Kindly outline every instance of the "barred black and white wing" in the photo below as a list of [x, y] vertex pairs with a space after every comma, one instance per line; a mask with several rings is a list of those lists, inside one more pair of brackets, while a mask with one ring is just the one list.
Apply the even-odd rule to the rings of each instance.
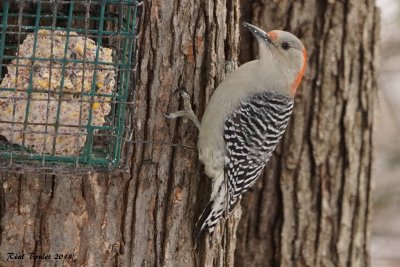
[[230, 211], [234, 208], [241, 195], [249, 189], [254, 184], [283, 134], [289, 121], [293, 107], [293, 99], [289, 97], [272, 93], [264, 93], [255, 95], [241, 103], [241, 105], [225, 119], [224, 128], [224, 137], [226, 154], [224, 168], [224, 177], [219, 184], [214, 184], [215, 190], [208, 205], [197, 222], [194, 234], [196, 242], [199, 238], [201, 233], [206, 229], [212, 234], [216, 225], [220, 218], [225, 212]]
[[225, 120], [224, 137], [226, 150], [224, 174], [228, 189], [228, 194], [227, 198], [229, 201], [228, 205], [229, 212], [234, 208], [241, 195], [249, 189], [256, 181], [286, 129], [293, 109], [293, 99], [289, 97], [269, 92], [267, 93], [258, 94], [243, 102], [239, 108], [235, 111]]

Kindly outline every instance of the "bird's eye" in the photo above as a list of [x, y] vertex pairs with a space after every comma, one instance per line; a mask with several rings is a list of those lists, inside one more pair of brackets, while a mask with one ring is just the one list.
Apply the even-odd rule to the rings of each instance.
[[283, 42], [285, 43], [282, 43], [281, 47], [285, 50], [288, 50], [290, 48], [290, 44], [287, 42]]

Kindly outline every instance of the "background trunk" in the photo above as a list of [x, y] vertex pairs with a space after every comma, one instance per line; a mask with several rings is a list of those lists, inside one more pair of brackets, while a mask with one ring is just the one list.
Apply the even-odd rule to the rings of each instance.
[[[223, 78], [225, 59], [236, 60], [238, 55], [239, 17], [237, 0], [216, 1], [196, 0], [170, 0], [167, 5], [162, 1], [146, 1], [139, 52], [138, 80], [135, 97], [134, 126], [136, 130], [131, 173], [122, 175], [53, 176], [1, 174], [0, 200], [1, 230], [0, 240], [0, 266], [18, 265], [25, 266], [52, 264], [77, 266], [232, 266], [236, 244], [236, 266], [368, 266], [368, 225], [370, 196], [372, 115], [376, 96], [375, 67], [378, 16], [372, 0], [362, 1], [304, 1], [285, 0], [277, 2], [242, 1], [244, 19], [267, 29], [282, 28], [292, 31], [304, 40], [309, 56], [309, 67], [297, 97], [294, 118], [279, 150], [268, 165], [265, 176], [244, 199], [243, 217], [240, 223], [237, 242], [234, 234], [240, 215], [239, 208], [223, 227], [218, 227], [212, 244], [203, 241], [198, 251], [193, 250], [192, 231], [197, 218], [209, 199], [210, 183], [197, 159], [196, 143], [197, 131], [194, 125], [183, 120], [167, 121], [163, 115], [179, 108], [179, 99], [173, 96], [173, 90], [179, 85], [185, 86], [192, 97], [195, 112], [200, 118], [214, 89]], [[73, 260], [29, 261], [29, 253], [44, 254], [73, 254]], [[241, 62], [254, 58], [252, 39], [247, 32], [243, 32]], [[25, 253], [25, 259], [7, 262], [7, 253]]]
[[[249, 262], [253, 262], [253, 266], [369, 266], [369, 251], [370, 193], [371, 189], [372, 139], [373, 117], [377, 95], [376, 78], [377, 43], [379, 39], [379, 13], [373, 0], [361, 1], [315, 1], [311, 0], [295, 1], [251, 1], [242, 0], [242, 20], [249, 21], [266, 29], [284, 29], [292, 32], [302, 39], [308, 51], [308, 68], [296, 98], [294, 114], [284, 139], [274, 157], [267, 165], [264, 177], [242, 201], [243, 212], [238, 231], [235, 259], [236, 266], [245, 266]], [[253, 38], [245, 30], [241, 35], [241, 63], [255, 57]]]

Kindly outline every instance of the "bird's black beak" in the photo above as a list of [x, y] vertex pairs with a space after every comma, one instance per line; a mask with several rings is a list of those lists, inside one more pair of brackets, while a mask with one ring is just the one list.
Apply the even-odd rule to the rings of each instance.
[[244, 22], [243, 25], [246, 28], [257, 38], [265, 41], [269, 43], [271, 43], [271, 40], [267, 33], [262, 30], [259, 28], [251, 24]]

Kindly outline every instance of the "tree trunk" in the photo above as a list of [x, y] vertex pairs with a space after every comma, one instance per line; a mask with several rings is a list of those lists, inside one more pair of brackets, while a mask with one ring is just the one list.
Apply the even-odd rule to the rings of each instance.
[[[264, 177], [242, 201], [243, 214], [238, 228], [235, 261], [235, 266], [248, 266], [249, 261], [255, 266], [369, 266], [370, 215], [371, 193], [372, 138], [373, 118], [377, 95], [376, 78], [377, 45], [379, 38], [379, 12], [372, 0], [362, 1], [313, 1], [309, 0], [297, 1], [288, 0], [278, 1], [241, 1], [242, 19], [270, 30], [274, 28], [291, 31], [304, 41], [308, 55], [308, 68], [296, 98], [294, 115], [284, 138], [274, 156], [265, 169]], [[250, 34], [242, 32], [241, 63], [254, 58], [253, 44]]]
[[[304, 41], [309, 55], [309, 67], [297, 97], [294, 115], [282, 144], [267, 167], [265, 177], [259, 181], [252, 192], [247, 193], [243, 202], [244, 207], [237, 240], [235, 234], [241, 212], [238, 208], [222, 227], [218, 227], [211, 243], [206, 238], [197, 250], [193, 250], [192, 233], [196, 220], [209, 199], [210, 183], [197, 159], [197, 131], [194, 125], [183, 120], [167, 121], [164, 114], [178, 110], [180, 101], [172, 92], [180, 85], [186, 87], [192, 97], [195, 113], [200, 118], [213, 91], [224, 76], [225, 59], [236, 61], [238, 56], [239, 28], [238, 0], [213, 1], [199, 0], [174, 0], [168, 1], [147, 1], [141, 27], [138, 72], [133, 123], [135, 129], [134, 146], [130, 173], [118, 175], [94, 174], [79, 176], [17, 175], [1, 172], [0, 203], [0, 266], [7, 266], [233, 266], [233, 259], [238, 266], [366, 266], [370, 263], [368, 255], [370, 199], [372, 120], [376, 94], [375, 67], [379, 17], [372, 0], [362, 1], [302, 1], [288, 0], [268, 2], [264, 6], [262, 1], [242, 1], [244, 19], [267, 29], [282, 28], [292, 31]], [[241, 58], [243, 63], [254, 57], [252, 41], [248, 33], [243, 32]], [[52, 255], [52, 260], [31, 260], [29, 253]], [[24, 259], [7, 261], [8, 253], [25, 254]], [[55, 260], [57, 254], [72, 254], [73, 259]]]
[[[233, 266], [235, 235], [240, 210], [227, 222], [223, 236], [218, 229], [212, 244], [204, 241], [197, 251], [193, 249], [192, 234], [196, 220], [209, 199], [210, 183], [197, 159], [197, 131], [194, 125], [181, 120], [169, 121], [163, 115], [178, 110], [180, 101], [172, 92], [180, 85], [186, 87], [192, 97], [196, 114], [201, 117], [210, 95], [224, 76], [226, 59], [237, 61], [239, 41], [239, 6], [237, 0], [216, 1], [196, 0], [174, 0], [167, 3], [160, 1], [146, 1], [142, 23], [142, 34], [139, 44], [138, 59], [138, 77], [135, 95], [134, 120], [135, 131], [131, 173], [118, 175], [94, 174], [80, 176], [74, 175], [18, 175], [1, 172], [0, 203], [1, 234], [0, 243], [0, 266], [62, 265], [76, 266]], [[30, 253], [51, 255], [52, 259], [30, 260]], [[57, 253], [71, 255], [73, 259], [54, 260]], [[16, 256], [24, 254], [24, 259], [7, 259], [10, 252]]]
[[[235, 246], [235, 232], [238, 220], [232, 220], [227, 225], [228, 230], [224, 245], [220, 245], [222, 237], [218, 232], [212, 246], [207, 241], [196, 253], [192, 239], [192, 231], [199, 215], [209, 199], [210, 183], [198, 161], [196, 144], [198, 132], [194, 124], [180, 120], [169, 121], [163, 115], [177, 110], [181, 107], [179, 98], [172, 93], [177, 87], [184, 86], [191, 96], [195, 113], [200, 118], [213, 91], [223, 78], [226, 58], [237, 60], [239, 40], [238, 24], [239, 20], [239, 1], [211, 1], [197, 0], [175, 1], [167, 5], [162, 1], [151, 1], [144, 16], [142, 28], [143, 33], [139, 54], [139, 73], [135, 112], [135, 138], [138, 142], [135, 146], [132, 164], [132, 174], [127, 191], [127, 212], [124, 223], [125, 254], [119, 258], [125, 263], [130, 263], [135, 266], [197, 266], [219, 266], [228, 265], [232, 266]], [[148, 142], [142, 144], [141, 140]]]

